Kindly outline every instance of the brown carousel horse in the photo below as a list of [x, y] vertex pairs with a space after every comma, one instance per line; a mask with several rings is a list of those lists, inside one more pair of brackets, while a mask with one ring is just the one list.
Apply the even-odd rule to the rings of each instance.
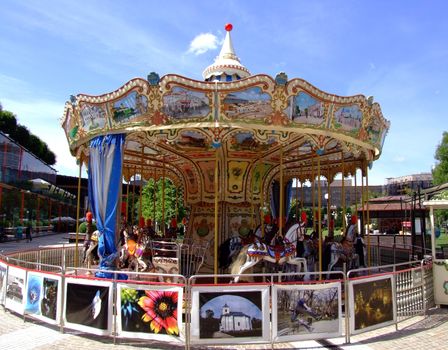
[[359, 260], [358, 256], [355, 252], [354, 245], [354, 239], [356, 235], [356, 226], [358, 225], [352, 223], [347, 229], [346, 234], [340, 242], [336, 242], [332, 243], [331, 248], [331, 260], [328, 266], [328, 271], [338, 270], [342, 271], [344, 262], [348, 269], [356, 268], [359, 264], [358, 260]]
[[119, 266], [122, 268], [128, 268], [129, 270], [144, 271], [150, 270], [152, 268], [152, 264], [149, 262], [145, 262], [144, 255], [145, 251], [150, 239], [148, 235], [143, 235], [136, 226], [134, 227], [132, 236], [128, 234], [127, 230], [124, 230], [123, 234], [124, 238], [124, 243], [121, 249], [120, 255]]
[[283, 238], [277, 233], [272, 242], [268, 244], [260, 242], [256, 242], [243, 247], [235, 260], [231, 266], [231, 274], [239, 276], [234, 278], [234, 283], [238, 282], [241, 274], [261, 261], [265, 261], [277, 264], [278, 265], [289, 264], [299, 266], [299, 271], [307, 271], [306, 260], [296, 256], [296, 247], [297, 241], [301, 239], [304, 235], [304, 227], [299, 223], [298, 223], [291, 226]]

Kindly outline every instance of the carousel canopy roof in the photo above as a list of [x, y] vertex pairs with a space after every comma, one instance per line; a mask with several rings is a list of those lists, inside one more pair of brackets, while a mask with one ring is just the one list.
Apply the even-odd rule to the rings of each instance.
[[[379, 104], [362, 95], [344, 97], [324, 92], [302, 79], [290, 79], [282, 72], [273, 79], [266, 75], [251, 76], [236, 58], [228, 29], [221, 53], [216, 62], [205, 70], [216, 76], [220, 71], [216, 63], [237, 62], [243, 69], [237, 74], [244, 79], [218, 83], [211, 81], [202, 82], [172, 74], [160, 78], [152, 72], [146, 80], [138, 78], [130, 81], [115, 91], [98, 96], [79, 94], [66, 103], [62, 122], [72, 154], [86, 162], [89, 154], [89, 141], [99, 135], [122, 133], [126, 134], [123, 175], [126, 180], [138, 173], [145, 178], [158, 178], [164, 174], [176, 184], [183, 186], [188, 203], [214, 202], [214, 180], [215, 158], [218, 156], [220, 200], [235, 202], [245, 202], [257, 199], [273, 180], [279, 177], [281, 158], [285, 180], [295, 177], [302, 180], [314, 178], [320, 174], [331, 180], [338, 173], [353, 174], [356, 168], [364, 170], [379, 157], [390, 124], [383, 116]], [[233, 72], [222, 70], [228, 74]]]

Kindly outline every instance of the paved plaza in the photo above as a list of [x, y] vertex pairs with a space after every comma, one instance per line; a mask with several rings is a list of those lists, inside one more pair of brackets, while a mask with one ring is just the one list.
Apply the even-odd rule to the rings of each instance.
[[[399, 323], [397, 331], [394, 325], [351, 337], [351, 344], [345, 344], [345, 338], [338, 338], [321, 341], [309, 341], [275, 344], [273, 349], [345, 349], [349, 350], [366, 349], [378, 350], [383, 349], [400, 349], [433, 350], [448, 349], [448, 308], [433, 308], [427, 315], [417, 316]], [[0, 307], [0, 349], [15, 350], [39, 349], [43, 350], [56, 349], [68, 349], [72, 350], [81, 349], [136, 349], [140, 348], [161, 349], [182, 349], [183, 347], [172, 344], [152, 343], [147, 341], [141, 342], [125, 339], [116, 339], [115, 346], [113, 338], [90, 335], [67, 329], [62, 333], [58, 327], [52, 326], [27, 318], [24, 322], [24, 318]], [[24, 240], [17, 242], [0, 243], [0, 250], [9, 252], [36, 248], [42, 246], [67, 243], [67, 234], [49, 234], [34, 238], [30, 244]], [[271, 349], [270, 344], [262, 345], [229, 346], [221, 347], [227, 349]], [[193, 349], [211, 349], [216, 347], [193, 347]]]

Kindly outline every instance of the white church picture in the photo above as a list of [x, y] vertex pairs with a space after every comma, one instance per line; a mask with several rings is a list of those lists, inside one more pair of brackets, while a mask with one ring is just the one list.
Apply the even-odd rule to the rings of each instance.
[[233, 332], [244, 331], [252, 330], [252, 318], [242, 312], [236, 311], [231, 311], [230, 307], [226, 303], [222, 309], [220, 324], [220, 331], [225, 333], [229, 332]]

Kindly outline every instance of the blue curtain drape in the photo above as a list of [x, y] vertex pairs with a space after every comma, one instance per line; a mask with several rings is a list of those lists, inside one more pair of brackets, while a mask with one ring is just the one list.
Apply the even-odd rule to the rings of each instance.
[[[278, 218], [279, 214], [280, 192], [280, 186], [279, 181], [274, 180], [272, 184], [271, 191], [271, 196], [270, 200], [271, 210], [273, 218]], [[292, 194], [292, 179], [286, 183], [284, 190], [284, 216], [288, 216], [291, 204]]]
[[[98, 251], [100, 258], [100, 263], [99, 268], [103, 270], [116, 270], [115, 262], [118, 255], [116, 245], [116, 228], [119, 200], [121, 185], [123, 153], [123, 147], [125, 139], [125, 134], [99, 136], [90, 141], [90, 152], [88, 180], [88, 194], [90, 203], [96, 222], [99, 233]], [[110, 278], [109, 274], [99, 272], [96, 277], [103, 277]]]

